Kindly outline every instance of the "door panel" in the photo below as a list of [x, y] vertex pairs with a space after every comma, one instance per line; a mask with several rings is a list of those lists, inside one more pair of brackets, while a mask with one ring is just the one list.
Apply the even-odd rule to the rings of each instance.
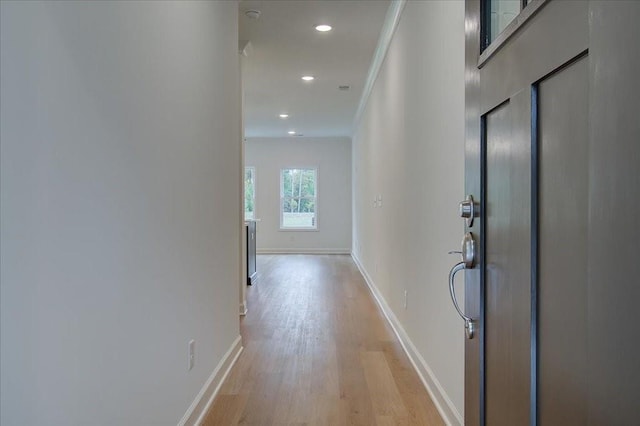
[[556, 425], [586, 424], [587, 378], [587, 283], [588, 255], [587, 248], [588, 222], [588, 82], [588, 58], [584, 57], [574, 63], [561, 69], [538, 84], [538, 148], [539, 170], [538, 341], [538, 417], [540, 424]]
[[486, 115], [485, 120], [486, 135], [485, 234], [486, 241], [485, 316], [485, 364], [486, 418], [487, 424], [507, 426], [525, 424], [529, 421], [530, 355], [530, 248], [529, 244], [530, 214], [530, 90], [524, 90]]

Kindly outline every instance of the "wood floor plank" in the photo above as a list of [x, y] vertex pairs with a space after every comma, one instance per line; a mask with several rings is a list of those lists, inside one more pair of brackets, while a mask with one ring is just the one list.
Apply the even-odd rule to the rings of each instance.
[[223, 424], [230, 425], [238, 424], [247, 401], [246, 395], [218, 395], [215, 400], [206, 421], [210, 424], [223, 425]]
[[361, 353], [361, 360], [364, 370], [368, 388], [376, 415], [385, 416], [404, 417], [408, 414], [399, 391], [394, 380], [393, 375], [382, 352], [373, 352], [367, 351]]
[[376, 425], [379, 426], [395, 426], [398, 424], [393, 416], [376, 416]]
[[244, 349], [221, 389], [204, 421], [204, 426], [229, 425], [363, 425], [442, 425], [443, 421], [349, 255], [258, 255], [258, 278], [255, 284], [247, 289], [248, 314], [240, 320]]

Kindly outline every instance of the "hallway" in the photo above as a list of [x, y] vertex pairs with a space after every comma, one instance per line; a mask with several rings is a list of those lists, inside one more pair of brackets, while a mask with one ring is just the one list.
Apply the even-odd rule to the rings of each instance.
[[262, 255], [258, 257], [259, 279], [247, 291], [249, 311], [240, 323], [244, 350], [222, 387], [204, 422], [206, 426], [243, 424], [258, 425], [443, 425], [442, 419], [393, 332], [384, 318], [351, 257], [344, 255]]

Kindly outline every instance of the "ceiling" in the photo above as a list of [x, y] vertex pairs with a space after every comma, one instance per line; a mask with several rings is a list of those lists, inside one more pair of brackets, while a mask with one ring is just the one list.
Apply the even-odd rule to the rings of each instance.
[[[377, 44], [385, 16], [390, 2], [381, 0], [338, 1], [334, 0], [274, 0], [252, 1], [240, 1], [240, 40], [251, 42], [243, 66], [245, 137], [313, 137], [350, 136], [353, 121]], [[317, 24], [328, 24], [334, 28], [324, 34], [315, 30]], [[246, 10], [260, 10], [260, 17], [254, 20], [245, 15]], [[306, 83], [300, 78], [304, 75], [312, 75], [316, 79]], [[339, 90], [339, 85], [350, 85], [348, 92]], [[280, 113], [289, 113], [289, 119], [278, 118]], [[289, 136], [287, 131], [296, 131], [296, 136]]]

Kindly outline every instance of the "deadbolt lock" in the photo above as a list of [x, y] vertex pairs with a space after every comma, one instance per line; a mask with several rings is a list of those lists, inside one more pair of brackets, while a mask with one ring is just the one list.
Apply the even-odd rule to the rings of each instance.
[[473, 227], [474, 218], [478, 216], [477, 206], [472, 195], [468, 195], [464, 201], [460, 202], [459, 207], [460, 217], [465, 218], [468, 227]]

